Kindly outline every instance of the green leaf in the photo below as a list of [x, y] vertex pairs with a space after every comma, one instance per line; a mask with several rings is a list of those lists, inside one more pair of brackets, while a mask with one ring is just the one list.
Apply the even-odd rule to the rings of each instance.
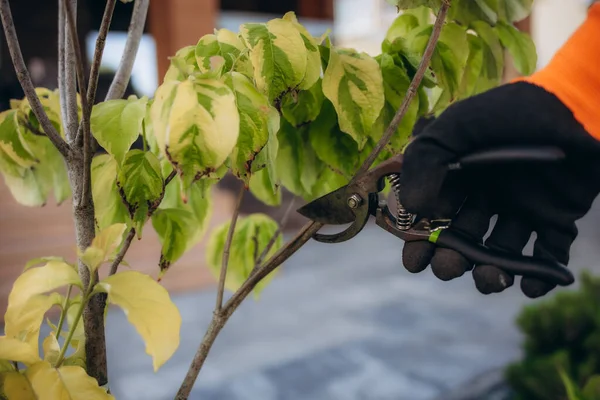
[[368, 138], [372, 133], [372, 127], [385, 103], [382, 74], [377, 61], [364, 52], [360, 53], [351, 50], [333, 49], [330, 53], [329, 63], [325, 71], [322, 84], [324, 94], [333, 104], [337, 112], [340, 128], [345, 132], [351, 135], [358, 144], [359, 150], [363, 148]]
[[484, 58], [483, 47], [484, 49], [485, 44], [481, 38], [469, 33], [468, 36], [469, 49], [469, 54], [462, 78], [458, 98], [460, 100], [469, 97], [478, 93], [477, 88], [482, 86], [479, 82], [486, 79], [482, 73]]
[[290, 92], [283, 98], [281, 110], [284, 117], [293, 127], [300, 127], [309, 123], [315, 120], [319, 114], [324, 98], [322, 87], [322, 80], [318, 80], [310, 89], [297, 92]]
[[209, 175], [221, 166], [230, 154], [236, 144], [239, 134], [240, 116], [236, 106], [235, 95], [229, 87], [221, 81], [210, 79], [202, 79], [194, 82], [190, 80], [178, 83], [173, 81], [165, 82], [158, 88], [152, 107], [152, 121], [157, 142], [162, 155], [168, 158], [183, 180], [182, 190], [186, 193], [192, 183], [203, 176]]
[[320, 173], [316, 183], [313, 189], [312, 197], [317, 198], [323, 196], [348, 184], [350, 179], [339, 174], [335, 172], [328, 168], [324, 168], [322, 172]]
[[390, 4], [397, 7], [400, 10], [410, 9], [415, 8], [421, 6], [425, 6], [435, 8], [440, 6], [442, 0], [385, 0]]
[[274, 191], [273, 186], [274, 186], [269, 177], [268, 169], [262, 169], [253, 174], [249, 183], [249, 191], [258, 199], [267, 205], [272, 206], [277, 206], [281, 204], [281, 190], [278, 186]]
[[446, 23], [442, 29], [439, 41], [434, 52], [431, 62], [431, 68], [436, 75], [440, 86], [444, 89], [449, 91], [450, 97], [455, 97], [458, 92], [461, 78], [468, 56], [469, 49], [468, 44], [466, 30], [457, 24], [453, 23]]
[[504, 0], [499, 2], [499, 16], [502, 21], [511, 22], [515, 22], [520, 21], [527, 17], [531, 12], [533, 4], [533, 0]]
[[391, 52], [391, 43], [399, 38], [403, 38], [409, 34], [409, 32], [415, 29], [420, 26], [418, 18], [414, 15], [406, 13], [403, 13], [398, 16], [390, 26], [387, 31], [384, 41], [382, 43], [382, 52]]
[[278, 134], [282, 122], [280, 118], [270, 118], [269, 120], [268, 135], [268, 140], [266, 144], [263, 148], [257, 155], [252, 165], [254, 171], [259, 171], [263, 168], [267, 169], [269, 177], [269, 181], [271, 182], [273, 191], [277, 190], [278, 177], [276, 167], [277, 158], [279, 150], [279, 143]]
[[127, 224], [117, 223], [102, 229], [95, 237], [90, 246], [86, 248], [84, 252], [80, 254], [80, 258], [90, 270], [92, 273], [104, 262], [110, 257], [112, 257], [121, 244], [124, 238], [123, 236], [127, 228]]
[[559, 368], [559, 374], [567, 392], [568, 400], [584, 400], [579, 390], [575, 384], [572, 380], [562, 368]]
[[537, 54], [535, 45], [531, 37], [527, 34], [518, 30], [517, 28], [512, 25], [502, 22], [500, 22], [495, 28], [502, 44], [509, 52], [513, 60], [516, 70], [523, 75], [529, 75], [535, 72], [537, 64]]
[[265, 147], [269, 138], [269, 130], [279, 126], [280, 116], [276, 109], [269, 105], [268, 99], [256, 89], [250, 80], [240, 73], [234, 72], [227, 76], [225, 81], [235, 93], [236, 101], [240, 116], [240, 127], [237, 142], [230, 156], [232, 172], [247, 185], [251, 177], [253, 171], [265, 167], [265, 165], [255, 166], [256, 155]]
[[161, 166], [159, 161], [154, 154], [135, 149], [129, 151], [124, 160], [122, 168], [119, 170], [117, 182], [121, 196], [127, 207], [137, 232], [138, 238], [141, 238], [143, 226], [151, 212], [155, 210], [161, 202], [164, 191], [164, 181], [162, 175]]
[[110, 154], [115, 157], [119, 164], [122, 164], [126, 154], [132, 145], [142, 132], [142, 123], [145, 116], [148, 99], [145, 96], [140, 99], [119, 99], [102, 102], [93, 106], [91, 117], [91, 125], [92, 133], [100, 145]]
[[129, 222], [129, 214], [127, 208], [121, 198], [117, 184], [118, 166], [116, 160], [107, 154], [102, 154], [93, 158], [91, 169], [92, 193], [94, 202], [96, 222], [98, 229], [103, 229], [116, 223], [124, 223]]
[[69, 263], [62, 257], [51, 256], [47, 256], [45, 257], [41, 257], [33, 259], [27, 262], [24, 268], [24, 271], [30, 268], [35, 266], [39, 266], [39, 264], [45, 264], [48, 262], [53, 261], [57, 261], [65, 263], [66, 263], [70, 265], [73, 265]]
[[240, 31], [245, 44], [250, 50], [249, 57], [254, 68], [254, 79], [257, 89], [268, 96], [270, 104], [276, 104], [281, 95], [297, 87], [304, 81], [307, 70], [307, 49], [300, 33], [292, 21], [285, 19], [277, 18], [262, 24], [256, 23], [241, 24]]
[[294, 27], [299, 31], [306, 50], [307, 59], [306, 66], [306, 71], [303, 79], [297, 87], [302, 90], [307, 90], [314, 86], [321, 76], [321, 68], [320, 53], [318, 47], [319, 43], [317, 41], [307, 30], [304, 26], [299, 23], [294, 12], [288, 12], [283, 16], [283, 20], [291, 21]]
[[472, 28], [482, 40], [483, 61], [482, 76], [495, 86], [500, 85], [503, 74], [504, 67], [504, 52], [500, 41], [494, 29], [487, 24], [479, 21], [471, 24]]
[[26, 365], [34, 364], [41, 360], [33, 347], [27, 343], [11, 338], [4, 336], [0, 336], [0, 359], [24, 363]]
[[594, 375], [588, 379], [583, 389], [582, 393], [583, 397], [587, 400], [600, 400], [600, 375]]
[[318, 158], [315, 152], [309, 143], [308, 126], [297, 129], [293, 128], [290, 124], [282, 120], [281, 129], [278, 134], [279, 143], [279, 147], [276, 164], [278, 177], [284, 187], [294, 194], [302, 197], [307, 200], [311, 198], [312, 189], [316, 182], [320, 172], [325, 166]]
[[468, 25], [472, 22], [477, 21], [482, 21], [489, 24], [494, 25], [497, 23], [498, 19], [497, 8], [498, 10], [498, 0], [454, 0], [449, 10], [448, 15], [448, 20], [454, 20], [464, 25]]
[[39, 335], [41, 325], [45, 315], [52, 306], [62, 304], [64, 298], [57, 293], [51, 293], [50, 295], [36, 294], [24, 300], [16, 301], [9, 299], [9, 303], [4, 317], [5, 329], [5, 333], [7, 337], [13, 338], [29, 344], [38, 355]]
[[170, 57], [170, 64], [164, 78], [164, 82], [171, 81], [179, 82], [187, 79], [191, 75], [199, 71], [195, 55], [195, 46], [190, 45], [179, 49], [173, 57]]
[[230, 30], [224, 29], [215, 30], [215, 33], [202, 36], [195, 47], [195, 56], [200, 72], [208, 72], [211, 68], [211, 58], [218, 56], [224, 58], [223, 72], [228, 72], [233, 70], [241, 73], [250, 78], [253, 76], [253, 68], [248, 57], [247, 49], [238, 35]]
[[194, 236], [195, 231], [195, 216], [189, 211], [184, 209], [172, 208], [160, 208], [152, 215], [152, 224], [159, 237], [162, 246], [159, 264], [161, 272], [161, 276], [164, 275], [171, 264], [178, 260], [185, 252], [188, 248], [188, 240]]
[[17, 110], [6, 110], [0, 114], [0, 147], [5, 154], [15, 163], [21, 167], [25, 168], [30, 167], [38, 163], [39, 161], [32, 152], [27, 143], [23, 137], [24, 134], [17, 120]]
[[122, 271], [100, 281], [95, 287], [94, 292], [106, 292], [110, 303], [119, 306], [124, 312], [128, 320], [136, 329], [146, 344], [146, 353], [153, 357], [153, 367], [155, 372], [173, 355], [179, 345], [181, 322], [181, 316], [178, 309], [171, 299], [167, 290], [149, 276], [136, 271]]
[[45, 400], [114, 400], [113, 396], [107, 393], [105, 389], [101, 388], [98, 384], [97, 380], [89, 376], [83, 368], [76, 366], [62, 366], [58, 368], [53, 368], [47, 361], [41, 361], [31, 366], [24, 372], [30, 387], [35, 394], [34, 399]]
[[[386, 102], [381, 114], [378, 119], [374, 132], [373, 139], [378, 141], [383, 135], [398, 110], [403, 102], [411, 82], [407, 72], [403, 65], [397, 65], [393, 57], [385, 53], [381, 55], [380, 64], [384, 81], [384, 87]], [[420, 106], [420, 96], [415, 96], [411, 102], [405, 115], [388, 143], [388, 148], [395, 152], [399, 152], [407, 144], [418, 115]]]
[[357, 143], [347, 134], [340, 130], [338, 123], [337, 125], [335, 110], [331, 102], [327, 99], [323, 105], [320, 116], [308, 127], [309, 133], [310, 145], [320, 159], [331, 168], [340, 172], [346, 176], [351, 177], [358, 167], [359, 159], [359, 152]]
[[[231, 244], [225, 287], [231, 291], [237, 290], [249, 276], [255, 264], [256, 259], [260, 256], [276, 233], [278, 229], [278, 224], [265, 214], [252, 214], [245, 217], [239, 218], [236, 225]], [[214, 276], [218, 278], [221, 268], [224, 249], [230, 221], [215, 228], [207, 244], [206, 258], [209, 269]], [[274, 270], [257, 285], [254, 290], [255, 295], [259, 294], [275, 275], [278, 270]], [[269, 258], [279, 250], [283, 243], [282, 235], [278, 233], [274, 244], [267, 254], [265, 260]]]

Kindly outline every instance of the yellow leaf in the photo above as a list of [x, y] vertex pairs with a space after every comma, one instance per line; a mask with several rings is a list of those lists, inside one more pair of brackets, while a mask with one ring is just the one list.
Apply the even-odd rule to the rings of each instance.
[[91, 245], [79, 256], [92, 272], [96, 270], [110, 255], [111, 257], [123, 240], [123, 234], [128, 226], [123, 223], [118, 223], [109, 226], [100, 231], [93, 240]]
[[44, 357], [44, 361], [48, 361], [51, 365], [55, 365], [59, 355], [60, 351], [60, 347], [58, 342], [53, 332], [52, 332], [44, 339], [43, 343]]
[[113, 396], [109, 394], [99, 386], [96, 380], [86, 374], [85, 370], [77, 366], [63, 366], [57, 369], [52, 367], [48, 362], [42, 361], [28, 368], [26, 375], [38, 400], [105, 400], [110, 399], [114, 400]]
[[3, 387], [4, 394], [8, 400], [38, 400], [30, 384], [25, 375], [15, 371], [16, 372], [10, 372], [5, 374], [4, 382]]
[[35, 351], [33, 347], [28, 344], [15, 339], [4, 336], [0, 336], [0, 359], [8, 360], [17, 362], [21, 362], [26, 365], [34, 364], [40, 360], [38, 355]]
[[5, 317], [5, 333], [7, 337], [19, 340], [28, 343], [34, 350], [37, 355], [39, 351], [39, 333], [41, 324], [46, 313], [53, 305], [57, 305], [62, 303], [63, 297], [57, 293], [53, 293], [49, 295], [36, 295], [23, 302], [9, 302], [8, 308]]
[[69, 265], [65, 262], [52, 260], [47, 263], [42, 267], [31, 268], [21, 274], [14, 283], [8, 300], [9, 306], [24, 302], [35, 295], [44, 293], [69, 284], [75, 285], [81, 287], [81, 283], [76, 271]]
[[104, 279], [97, 284], [94, 291], [107, 292], [109, 302], [118, 306], [122, 309], [130, 322], [142, 337], [146, 345], [146, 352], [153, 357], [153, 367], [155, 372], [170, 358], [179, 346], [181, 322], [180, 312], [171, 300], [168, 291], [149, 276], [136, 271], [123, 271]]

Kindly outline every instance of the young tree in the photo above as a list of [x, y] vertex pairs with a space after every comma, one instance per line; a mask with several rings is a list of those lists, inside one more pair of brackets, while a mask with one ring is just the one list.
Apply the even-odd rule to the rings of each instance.
[[[0, 0], [0, 15], [13, 63], [25, 95], [0, 116], [0, 170], [14, 198], [25, 206], [40, 206], [52, 193], [59, 203], [72, 196], [78, 251], [77, 261], [53, 256], [30, 261], [12, 287], [5, 316], [5, 336], [0, 337], [0, 394], [9, 399], [37, 398], [38, 393], [69, 393], [72, 399], [112, 399], [108, 391], [104, 318], [107, 302], [121, 307], [144, 341], [156, 371], [178, 348], [181, 318], [167, 291], [150, 277], [134, 270], [118, 271], [133, 239], [141, 239], [143, 225], [150, 222], [161, 239], [160, 275], [204, 237], [211, 208], [211, 189], [228, 171], [244, 182], [232, 220], [209, 233], [207, 264], [218, 279], [218, 294], [213, 318], [175, 398], [187, 398], [216, 337], [234, 311], [251, 292], [258, 293], [272, 278], [280, 265], [311, 238], [322, 226], [311, 222], [285, 245], [277, 222], [260, 213], [238, 218], [239, 206], [246, 190], [271, 207], [280, 204], [282, 187], [308, 201], [348, 183], [353, 176], [403, 150], [418, 118], [438, 113], [456, 101], [501, 84], [505, 50], [510, 52], [517, 69], [525, 75], [535, 70], [536, 56], [532, 40], [512, 25], [530, 12], [532, 0], [455, 0], [451, 7], [450, 0], [387, 0], [403, 11], [389, 28], [380, 55], [373, 57], [355, 50], [333, 46], [327, 34], [317, 38], [309, 34], [292, 12], [264, 23], [244, 23], [236, 33], [223, 28], [200, 38], [197, 45], [179, 49], [153, 98], [122, 97], [132, 70], [150, 0], [136, 0], [126, 46], [117, 74], [104, 101], [96, 104], [95, 99], [100, 63], [116, 0], [107, 1], [90, 71], [84, 71], [83, 52], [76, 30], [76, 0], [59, 0], [59, 89], [34, 88], [21, 54], [8, 0]], [[52, 330], [38, 349], [40, 327], [49, 308], [60, 307], [59, 321], [46, 320]], [[141, 136], [145, 147], [132, 150], [132, 143]], [[107, 265], [108, 277], [100, 279], [97, 271]], [[225, 287], [233, 293], [224, 303]], [[96, 154], [98, 144], [108, 154]], [[55, 290], [67, 286], [65, 296]]]

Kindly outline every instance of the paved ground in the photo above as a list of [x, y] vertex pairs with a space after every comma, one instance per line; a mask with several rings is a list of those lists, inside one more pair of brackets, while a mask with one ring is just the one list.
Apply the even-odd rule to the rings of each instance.
[[[312, 242], [289, 261], [280, 277], [267, 289], [259, 302], [250, 300], [234, 315], [217, 341], [198, 380], [192, 399], [223, 400], [404, 400], [431, 399], [490, 368], [501, 366], [519, 355], [520, 338], [512, 323], [522, 305], [531, 301], [523, 297], [516, 288], [500, 295], [482, 296], [475, 292], [470, 276], [448, 283], [438, 281], [428, 272], [412, 276], [400, 267], [400, 245], [392, 238], [371, 225], [359, 238], [344, 244], [328, 246]], [[108, 316], [111, 386], [118, 399], [172, 399], [208, 323], [214, 301], [214, 291], [206, 291], [174, 296], [184, 319], [181, 346], [173, 358], [156, 374], [152, 373], [150, 358], [144, 354], [143, 345], [120, 311], [110, 312]], [[591, 215], [581, 224], [582, 235], [574, 246], [572, 268], [578, 270], [598, 265], [599, 209], [597, 205]]]

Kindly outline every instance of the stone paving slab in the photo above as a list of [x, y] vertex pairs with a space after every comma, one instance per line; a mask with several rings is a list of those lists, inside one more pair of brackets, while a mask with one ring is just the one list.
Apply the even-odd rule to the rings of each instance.
[[[226, 400], [432, 400], [489, 369], [499, 368], [519, 356], [521, 338], [512, 322], [522, 305], [534, 302], [520, 294], [517, 287], [499, 295], [483, 296], [476, 292], [470, 275], [451, 282], [440, 282], [428, 271], [413, 276], [400, 266], [401, 246], [394, 238], [370, 224], [359, 238], [346, 243], [329, 246], [313, 242], [302, 249], [289, 261], [258, 301], [250, 299], [236, 312], [217, 340], [194, 389], [191, 399]], [[172, 398], [185, 373], [208, 323], [214, 304], [214, 289], [173, 296], [183, 315], [183, 333], [180, 348], [171, 360], [155, 375], [151, 370], [151, 360], [144, 352], [143, 345], [120, 311], [110, 311], [108, 318], [109, 333], [108, 339], [111, 386], [118, 400], [138, 399], [159, 400]], [[598, 212], [594, 211], [580, 226], [584, 235], [574, 245], [572, 267], [576, 271], [597, 265], [600, 252], [597, 247]]]

